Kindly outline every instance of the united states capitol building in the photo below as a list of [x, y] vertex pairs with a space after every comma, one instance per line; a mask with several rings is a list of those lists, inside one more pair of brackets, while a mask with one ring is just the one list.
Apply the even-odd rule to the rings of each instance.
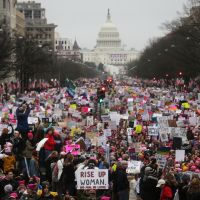
[[82, 50], [82, 58], [83, 62], [94, 62], [98, 66], [101, 62], [104, 66], [105, 70], [110, 72], [111, 74], [116, 73], [116, 74], [121, 72], [126, 64], [138, 58], [140, 54], [135, 50], [125, 50], [122, 45], [122, 42], [120, 38], [120, 35], [116, 26], [112, 22], [110, 12], [108, 8], [107, 20], [106, 21], [101, 28], [99, 33], [98, 36], [96, 45], [94, 49], [92, 50]]

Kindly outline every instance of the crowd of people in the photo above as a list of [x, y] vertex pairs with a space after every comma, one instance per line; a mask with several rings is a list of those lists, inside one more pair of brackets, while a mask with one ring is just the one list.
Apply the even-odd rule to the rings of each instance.
[[[81, 79], [75, 82], [76, 87], [71, 88], [45, 88], [41, 91], [30, 91], [17, 97], [11, 94], [0, 106], [1, 113], [0, 138], [0, 199], [25, 200], [50, 200], [59, 199], [64, 200], [71, 199], [101, 199], [126, 200], [131, 199], [154, 200], [200, 200], [200, 194], [200, 111], [200, 86], [197, 79], [186, 83], [181, 79], [173, 80], [150, 80], [134, 79], [118, 80], [110, 78], [104, 81], [97, 79]], [[108, 189], [77, 189], [77, 182], [78, 178], [77, 171], [82, 169], [86, 170], [91, 169], [108, 170]], [[99, 102], [97, 88], [105, 87], [105, 96], [102, 102]], [[67, 146], [79, 144], [79, 149], [67, 150]]]

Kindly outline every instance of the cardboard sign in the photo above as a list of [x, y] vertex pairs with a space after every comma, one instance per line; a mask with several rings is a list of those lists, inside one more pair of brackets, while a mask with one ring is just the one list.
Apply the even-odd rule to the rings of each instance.
[[176, 150], [175, 153], [175, 160], [176, 162], [180, 162], [185, 160], [185, 150]]
[[86, 132], [86, 138], [90, 139], [90, 140], [94, 139], [94, 138], [96, 134], [93, 132]]
[[107, 189], [109, 188], [108, 179], [108, 170], [106, 169], [85, 169], [81, 170], [77, 170], [76, 172], [77, 184], [77, 189], [81, 190], [96, 189]]
[[141, 161], [130, 160], [129, 162], [128, 160], [128, 166], [126, 170], [127, 173], [134, 173], [135, 174], [140, 173], [141, 165]]
[[168, 120], [169, 127], [177, 127], [176, 120]]
[[66, 152], [69, 153], [73, 154], [74, 155], [79, 155], [80, 153], [80, 145], [78, 144], [73, 144], [69, 145], [66, 145]]

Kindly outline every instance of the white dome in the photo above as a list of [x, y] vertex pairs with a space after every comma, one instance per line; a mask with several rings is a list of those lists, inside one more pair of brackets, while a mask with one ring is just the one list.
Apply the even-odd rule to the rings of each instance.
[[108, 9], [108, 12], [107, 19], [106, 23], [104, 23], [100, 30], [99, 34], [98, 35], [97, 43], [96, 48], [99, 49], [116, 49], [121, 48], [121, 41], [120, 39], [118, 30], [116, 26], [112, 23], [110, 13]]

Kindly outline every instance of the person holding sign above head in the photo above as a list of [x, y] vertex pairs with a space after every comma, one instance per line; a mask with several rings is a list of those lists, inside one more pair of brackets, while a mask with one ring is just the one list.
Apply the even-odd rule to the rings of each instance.
[[16, 112], [17, 120], [17, 126], [16, 130], [19, 131], [22, 137], [22, 139], [26, 141], [27, 137], [27, 134], [29, 130], [28, 119], [29, 113], [30, 115], [30, 110], [29, 106], [25, 101], [21, 106], [17, 108]]

